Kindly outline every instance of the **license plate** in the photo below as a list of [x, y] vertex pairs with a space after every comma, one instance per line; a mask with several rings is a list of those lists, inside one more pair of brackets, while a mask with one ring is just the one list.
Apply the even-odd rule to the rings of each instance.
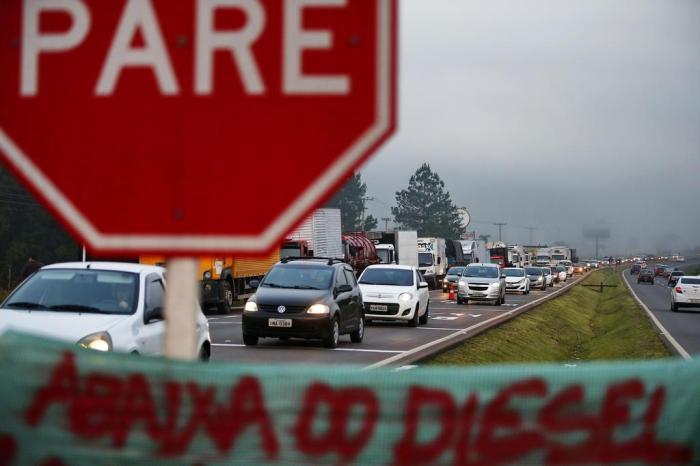
[[692, 303], [700, 303], [700, 299], [690, 299], [688, 300]]
[[386, 305], [378, 305], [370, 304], [369, 309], [370, 307], [370, 311], [384, 312], [388, 311], [388, 306]]
[[268, 319], [268, 326], [271, 327], [292, 327], [292, 320], [290, 319], [276, 319], [270, 318], [272, 319]]
[[486, 293], [478, 292], [472, 292], [471, 294], [474, 296], [484, 296], [485, 294]]

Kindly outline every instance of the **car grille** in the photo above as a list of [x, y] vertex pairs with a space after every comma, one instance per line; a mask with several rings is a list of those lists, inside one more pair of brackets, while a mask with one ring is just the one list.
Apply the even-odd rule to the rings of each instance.
[[[365, 302], [364, 305], [365, 313], [375, 315], [396, 315], [399, 311], [399, 305], [394, 303], [375, 303]], [[382, 311], [370, 310], [370, 305], [381, 305], [387, 307], [387, 311]]]
[[308, 306], [289, 306], [285, 305], [284, 307], [286, 308], [284, 313], [279, 313], [278, 308], [281, 305], [260, 305], [260, 311], [265, 312], [279, 314], [296, 314], [305, 312]]
[[469, 289], [475, 291], [485, 291], [488, 289], [488, 285], [483, 285], [477, 284], [471, 285], [473, 284], [469, 284]]

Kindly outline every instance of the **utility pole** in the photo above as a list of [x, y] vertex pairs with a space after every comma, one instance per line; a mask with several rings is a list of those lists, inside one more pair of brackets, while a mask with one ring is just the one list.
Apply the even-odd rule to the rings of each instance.
[[391, 219], [387, 217], [384, 217], [380, 219], [385, 222], [385, 227], [384, 231], [388, 232], [388, 223]]
[[507, 225], [507, 223], [498, 222], [494, 222], [493, 225], [498, 226], [499, 234], [499, 241], [502, 241], [502, 227]]
[[538, 228], [534, 227], [531, 227], [531, 226], [529, 227], [525, 227], [529, 232], [529, 243], [530, 245], [534, 245], [533, 238], [533, 232]]
[[361, 231], [364, 232], [365, 230], [365, 217], [366, 205], [366, 201], [372, 201], [375, 199], [372, 197], [363, 197], [362, 200], [362, 205], [361, 226]]

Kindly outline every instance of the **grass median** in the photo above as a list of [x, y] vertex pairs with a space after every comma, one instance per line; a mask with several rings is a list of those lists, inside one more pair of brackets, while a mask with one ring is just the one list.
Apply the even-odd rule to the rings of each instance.
[[[479, 364], [548, 362], [567, 362], [624, 359], [648, 359], [670, 357], [669, 353], [644, 312], [638, 306], [622, 281], [619, 271], [601, 270], [593, 273], [582, 282], [563, 295], [553, 299], [495, 328], [471, 338], [462, 344], [429, 360], [428, 364], [472, 365]], [[581, 284], [601, 284], [616, 286], [605, 288], [601, 294], [597, 288], [586, 287]]]

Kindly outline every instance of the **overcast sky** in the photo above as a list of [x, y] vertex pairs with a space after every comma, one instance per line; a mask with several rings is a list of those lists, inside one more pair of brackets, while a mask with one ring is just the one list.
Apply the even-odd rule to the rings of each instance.
[[589, 255], [592, 243], [582, 238], [581, 226], [607, 222], [614, 235], [602, 253], [621, 253], [627, 249], [650, 250], [666, 244], [669, 249], [700, 245], [700, 0], [505, 1], [401, 0], [400, 120], [398, 134], [361, 170], [370, 195], [378, 199], [369, 205], [376, 217], [390, 217], [389, 206], [395, 204], [394, 192], [407, 186], [409, 177], [422, 162], [429, 162], [442, 178], [457, 205], [467, 207], [474, 220], [469, 230], [498, 235], [491, 222], [507, 222], [503, 239], [512, 243], [530, 241], [526, 226], [535, 226], [534, 239], [541, 242], [564, 240]]

